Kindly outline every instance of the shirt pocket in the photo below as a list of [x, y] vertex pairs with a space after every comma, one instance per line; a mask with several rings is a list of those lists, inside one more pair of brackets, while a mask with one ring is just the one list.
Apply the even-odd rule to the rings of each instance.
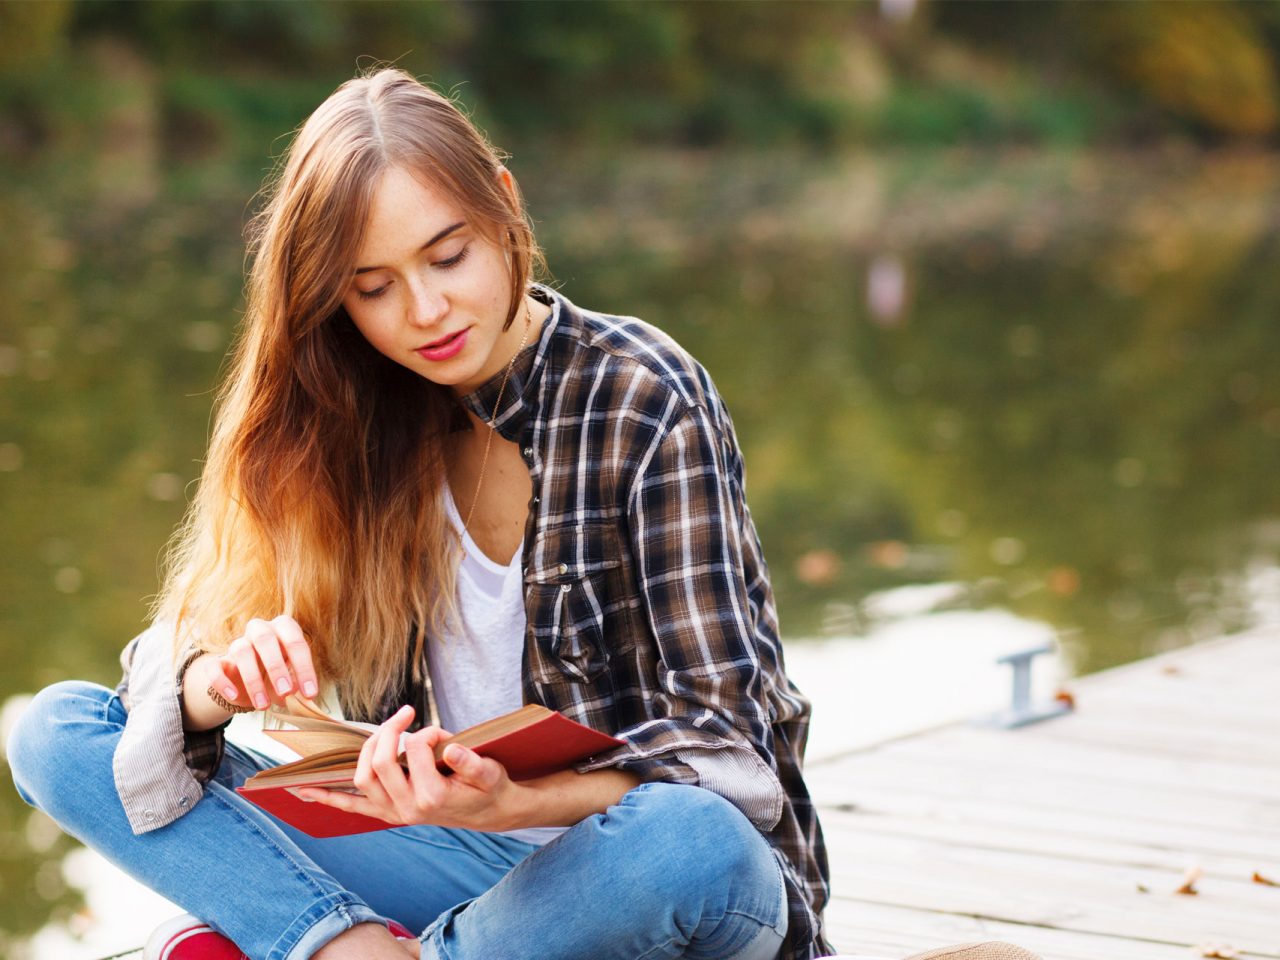
[[635, 648], [639, 601], [630, 561], [617, 528], [606, 521], [556, 527], [540, 532], [535, 541], [534, 560], [525, 572], [526, 608], [534, 643], [529, 647], [533, 679], [542, 684], [595, 682], [612, 661]]

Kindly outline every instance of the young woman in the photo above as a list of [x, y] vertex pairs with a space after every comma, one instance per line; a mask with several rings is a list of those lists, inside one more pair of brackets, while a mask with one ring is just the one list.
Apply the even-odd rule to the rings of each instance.
[[[665, 334], [637, 319], [591, 312], [531, 279], [541, 262], [515, 181], [492, 148], [451, 102], [398, 70], [384, 69], [343, 84], [303, 125], [254, 228], [248, 309], [197, 496], [176, 545], [152, 626], [126, 647], [118, 690], [72, 681], [41, 691], [11, 736], [8, 757], [20, 793], [87, 844], [196, 916], [156, 932], [149, 955], [167, 958], [474, 958], [806, 958], [829, 953], [820, 922], [829, 880], [820, 827], [800, 773], [810, 707], [785, 676], [768, 574], [744, 496], [742, 463], [728, 414], [707, 373]], [[362, 752], [356, 779], [363, 796], [312, 789], [308, 799], [406, 826], [319, 841], [273, 819], [233, 791], [271, 761], [222, 737], [230, 715], [331, 688], [345, 715], [382, 724]], [[453, 745], [444, 756], [454, 775], [439, 774], [431, 751], [447, 733], [528, 703], [541, 703], [625, 742], [571, 771], [517, 784], [498, 763]]]
[[[12, 736], [9, 758], [19, 790], [74, 835], [214, 928], [252, 958], [404, 957], [387, 920], [421, 931], [422, 957], [736, 957], [759, 960], [826, 953], [820, 923], [828, 876], [818, 822], [799, 773], [810, 707], [784, 675], [767, 572], [743, 494], [741, 461], [727, 412], [705, 371], [668, 337], [639, 320], [586, 311], [532, 278], [541, 261], [513, 175], [453, 103], [395, 69], [348, 81], [303, 124], [254, 227], [248, 310], [219, 409], [200, 488], [178, 539], [152, 627], [126, 647], [118, 691], [73, 681], [42, 690]], [[346, 715], [383, 724], [362, 753], [357, 781], [364, 797], [315, 790], [313, 800], [409, 825], [399, 829], [316, 841], [239, 799], [233, 787], [270, 761], [222, 739], [230, 715], [330, 685]], [[497, 762], [451, 747], [446, 778], [428, 758], [444, 734], [526, 703], [537, 701], [626, 742], [573, 771], [515, 784]], [[407, 731], [407, 777], [395, 757]]]

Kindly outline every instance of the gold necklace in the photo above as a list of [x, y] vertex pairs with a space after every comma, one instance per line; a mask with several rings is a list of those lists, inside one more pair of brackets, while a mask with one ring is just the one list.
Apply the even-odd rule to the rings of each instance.
[[526, 345], [531, 328], [532, 317], [527, 295], [525, 301], [525, 329], [519, 345], [508, 364], [502, 380], [489, 423], [490, 432], [486, 439], [479, 475], [470, 507], [463, 525], [465, 531], [469, 532], [470, 526], [478, 501], [484, 478], [493, 438], [496, 431], [496, 419], [504, 392], [516, 360]]

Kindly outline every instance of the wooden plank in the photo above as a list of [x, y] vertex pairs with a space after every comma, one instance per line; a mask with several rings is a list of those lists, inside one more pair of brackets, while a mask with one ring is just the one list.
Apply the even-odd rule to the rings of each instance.
[[1096, 781], [1079, 782], [1073, 776], [959, 762], [952, 756], [931, 764], [916, 756], [904, 762], [890, 755], [879, 757], [866, 757], [824, 778], [821, 791], [814, 794], [823, 802], [857, 802], [860, 787], [880, 788], [933, 797], [989, 798], [1000, 805], [1012, 801], [1049, 812], [1097, 813], [1103, 815], [1192, 828], [1245, 832], [1280, 843], [1280, 802], [1212, 796], [1169, 789], [1154, 795], [1148, 786]]
[[1230, 736], [1275, 750], [1275, 733], [1280, 730], [1280, 702], [1255, 703], [1234, 695], [1203, 696], [1199, 688], [1184, 688], [1178, 691], [1132, 688], [1097, 691], [1087, 688], [1076, 697], [1076, 711], [1058, 723], [1028, 730], [1034, 733], [1048, 732], [1054, 726], [1099, 720], [1167, 728], [1182, 735]]
[[[915, 794], [897, 786], [884, 787], [865, 784], [848, 788], [843, 797], [851, 806], [885, 810], [904, 815], [933, 818], [957, 824], [957, 834], [963, 836], [963, 823], [973, 821], [995, 825], [1005, 823], [1032, 829], [1059, 832], [1062, 836], [1098, 841], [1127, 841], [1164, 849], [1184, 852], [1190, 857], [1213, 856], [1257, 860], [1260, 872], [1266, 873], [1269, 865], [1280, 861], [1280, 842], [1256, 836], [1248, 830], [1216, 824], [1194, 827], [1155, 822], [1138, 815], [1120, 817], [1094, 812], [1077, 812], [1069, 808], [1047, 809], [1023, 803], [1017, 797], [995, 798], [969, 796], [959, 793], [949, 796]], [[831, 801], [830, 791], [825, 786], [817, 798], [825, 805]]]
[[1191, 945], [1205, 941], [1226, 942], [1264, 956], [1280, 955], [1280, 890], [1227, 881], [1203, 883], [1201, 896], [1187, 897], [1166, 893], [1138, 893], [1135, 880], [1155, 891], [1176, 889], [1181, 877], [1172, 871], [1138, 870], [1026, 854], [967, 849], [923, 840], [864, 835], [852, 840], [837, 835], [830, 845], [834, 890], [843, 898], [950, 913], [969, 914], [1003, 921], [1097, 934]]
[[[1164, 803], [1168, 797], [1173, 808], [1253, 811], [1247, 815], [1278, 823], [1274, 804], [1278, 795], [1251, 788], [1251, 770], [1236, 764], [1233, 781], [1220, 779], [1221, 766], [1212, 762], [1178, 764], [1164, 781], [1133, 776], [1131, 765], [1111, 751], [1065, 745], [1058, 742], [1033, 744], [1037, 749], [1026, 752], [1005, 749], [1007, 742], [985, 752], [951, 749], [940, 743], [937, 751], [903, 750], [864, 755], [827, 769], [822, 776], [809, 778], [816, 783], [845, 784], [879, 776], [902, 776], [907, 783], [923, 781], [962, 781], [973, 788], [997, 778], [1005, 789], [1021, 780], [1049, 785], [1039, 791], [1071, 789], [1081, 792], [1105, 791]], [[1269, 769], [1264, 766], [1256, 770], [1263, 780]], [[1075, 762], [1067, 762], [1064, 752], [1070, 750]]]
[[[953, 838], [915, 837], [887, 833], [838, 831], [828, 836], [828, 849], [857, 852], [861, 860], [881, 858], [914, 866], [921, 866], [919, 859], [899, 860], [905, 850], [915, 855], [936, 857], [939, 864], [976, 867], [992, 875], [1051, 867], [1055, 881], [1074, 886], [1094, 878], [1111, 891], [1147, 895], [1144, 891], [1170, 895], [1155, 900], [1177, 902], [1184, 911], [1186, 903], [1205, 903], [1212, 897], [1172, 897], [1184, 879], [1181, 865], [1139, 865], [1091, 860], [1030, 851], [956, 843]], [[1249, 874], [1233, 874], [1219, 877], [1203, 877], [1197, 885], [1201, 893], [1229, 896], [1229, 902], [1245, 909], [1276, 911], [1275, 917], [1280, 919], [1280, 889], [1251, 882]], [[1280, 939], [1280, 922], [1272, 929]]]
[[978, 849], [1020, 852], [1126, 867], [1134, 870], [1149, 869], [1179, 872], [1196, 865], [1207, 879], [1250, 880], [1255, 872], [1280, 881], [1280, 861], [1262, 861], [1256, 857], [1231, 857], [1134, 842], [1130, 837], [1099, 839], [1066, 833], [1055, 824], [1049, 827], [1015, 825], [998, 816], [980, 820], [963, 817], [912, 816], [901, 811], [863, 807], [854, 813], [821, 809], [823, 829], [829, 835], [841, 834], [853, 840], [867, 833], [930, 840]]
[[1269, 702], [1267, 678], [1280, 669], [1280, 644], [1273, 641], [1265, 644], [1244, 644], [1228, 643], [1215, 647], [1184, 651], [1183, 655], [1144, 660], [1113, 670], [1078, 678], [1070, 683], [1098, 690], [1125, 689], [1129, 686], [1161, 680], [1173, 685], [1199, 686], [1207, 695], [1239, 697], [1251, 702]]
[[1230, 729], [1194, 728], [1153, 718], [1144, 720], [1132, 717], [1079, 714], [1045, 726], [1034, 732], [1037, 739], [1107, 745], [1113, 749], [1125, 749], [1145, 754], [1173, 756], [1186, 760], [1210, 760], [1273, 768], [1280, 764], [1280, 738], [1265, 739], [1260, 735], [1242, 731], [1234, 738]]
[[[838, 897], [829, 904], [825, 915], [828, 935], [841, 951], [896, 958], [950, 944], [992, 939], [1015, 943], [1041, 955], [1047, 960], [1192, 960], [1187, 944], [1141, 940], [1006, 922], [989, 918], [851, 900]], [[1269, 954], [1245, 953], [1241, 960], [1261, 960]]]
[[1268, 683], [1259, 682], [1257, 691], [1242, 689], [1241, 684], [1232, 684], [1227, 692], [1192, 675], [1134, 675], [1125, 683], [1092, 684], [1087, 682], [1067, 684], [1084, 713], [1094, 708], [1106, 710], [1120, 703], [1136, 704], [1152, 712], [1160, 711], [1196, 717], [1221, 718], [1229, 723], [1254, 722], [1269, 719], [1274, 722], [1280, 717], [1280, 701], [1268, 687], [1274, 685], [1274, 677], [1267, 677]]
[[[1036, 779], [1034, 775], [994, 771], [984, 777], [982, 771], [967, 770], [946, 778], [925, 770], [888, 763], [863, 766], [826, 781], [814, 791], [815, 800], [826, 808], [847, 809], [871, 806], [878, 810], [893, 810], [893, 794], [929, 803], [938, 814], [953, 819], [952, 801], [971, 807], [975, 801], [985, 802], [1003, 815], [1010, 805], [1026, 810], [1020, 821], [1030, 826], [1042, 821], [1050, 829], [1058, 816], [1070, 816], [1080, 825], [1089, 818], [1124, 829], [1133, 824], [1152, 828], [1171, 827], [1170, 839], [1176, 836], [1209, 850], [1221, 840], [1246, 854], [1275, 856], [1280, 849], [1280, 817], [1277, 805], [1258, 801], [1231, 802], [1220, 798], [1178, 797], [1151, 797], [1126, 785], [1114, 786]], [[1115, 829], [1108, 829], [1102, 835], [1114, 835]]]
[[1235, 679], [1256, 677], [1254, 671], [1260, 668], [1280, 669], [1280, 632], [1272, 626], [1204, 641], [1115, 667], [1086, 677], [1089, 682], [1098, 684], [1125, 683], [1131, 675], [1147, 676], [1171, 669], [1191, 669], [1218, 679]]
[[[898, 757], [921, 756], [926, 763], [950, 756], [979, 758], [1025, 769], [1068, 773], [1079, 779], [1149, 785], [1153, 791], [1174, 790], [1270, 800], [1280, 797], [1280, 771], [1255, 764], [1201, 759], [1193, 760], [1166, 755], [1148, 755], [1104, 743], [1080, 744], [1058, 740], [1047, 745], [1033, 727], [1014, 731], [995, 731], [966, 724], [957, 724], [874, 748], [856, 752], [806, 767], [806, 779], [811, 783], [821, 783], [859, 757], [890, 753]], [[1065, 718], [1041, 726], [1065, 722]]]

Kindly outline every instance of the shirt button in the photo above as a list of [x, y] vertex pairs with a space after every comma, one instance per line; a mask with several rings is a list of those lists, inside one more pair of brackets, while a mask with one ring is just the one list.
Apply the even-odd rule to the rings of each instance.
[[566, 593], [570, 591], [572, 586], [569, 582], [562, 585], [562, 592]]
[[150, 809], [146, 809], [144, 812], [144, 819], [149, 822], [155, 821], [156, 817], [154, 811]]
[[569, 571], [569, 566], [565, 563], [560, 563], [557, 568], [560, 575], [566, 575]]
[[540, 503], [540, 496], [534, 495], [531, 502], [536, 505]]
[[188, 805], [189, 800], [186, 796], [180, 798], [178, 802], [180, 806], [185, 807]]
[[523, 455], [525, 459], [531, 459], [533, 455], [533, 449], [530, 445], [523, 448]]

